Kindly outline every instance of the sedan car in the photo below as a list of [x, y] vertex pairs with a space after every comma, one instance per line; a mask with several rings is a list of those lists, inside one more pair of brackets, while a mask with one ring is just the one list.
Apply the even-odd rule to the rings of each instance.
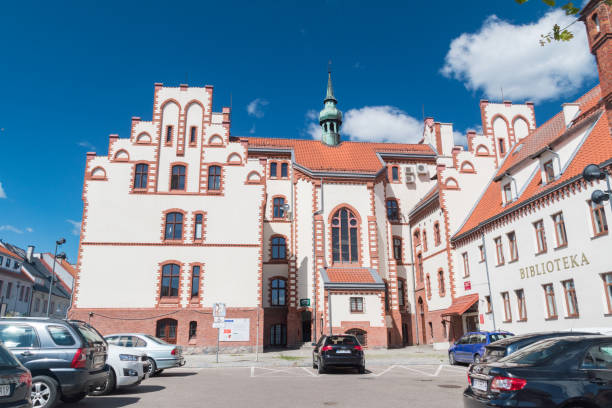
[[32, 384], [32, 378], [30, 372], [15, 358], [13, 354], [0, 343], [0, 406], [10, 408], [28, 408], [32, 407], [30, 395]]
[[485, 352], [485, 346], [493, 342], [513, 336], [513, 334], [508, 332], [493, 332], [481, 331], [479, 332], [469, 332], [464, 335], [449, 347], [448, 356], [449, 354], [449, 362], [452, 366], [458, 362], [467, 363], [479, 363], [481, 360]]
[[324, 373], [327, 368], [332, 366], [343, 367], [356, 367], [361, 374], [365, 373], [365, 358], [363, 349], [356, 337], [352, 335], [334, 335], [330, 336], [324, 335], [319, 340], [314, 346], [313, 355], [313, 368], [317, 368], [319, 374]]
[[146, 376], [150, 368], [146, 353], [137, 351], [133, 348], [122, 347], [117, 345], [109, 344], [107, 363], [110, 367], [109, 374], [107, 381], [101, 386], [92, 391], [90, 395], [103, 395], [111, 393], [117, 388], [138, 385]]
[[165, 369], [176, 367], [180, 367], [185, 365], [185, 360], [182, 355], [182, 347], [171, 344], [151, 335], [139, 333], [123, 333], [121, 334], [112, 334], [105, 337], [108, 343], [132, 349], [138, 352], [145, 353], [150, 364], [149, 373], [151, 376], [159, 374]]
[[592, 336], [571, 336], [544, 340], [522, 349], [496, 362], [471, 365], [468, 371], [468, 386], [464, 392], [464, 408], [502, 407], [577, 408], [612, 408], [612, 336]]
[[499, 340], [485, 346], [485, 353], [482, 359], [482, 362], [494, 362], [536, 342], [550, 338], [570, 336], [595, 334], [591, 332], [572, 332], [567, 331], [563, 332], [546, 332], [534, 333], [510, 337]]

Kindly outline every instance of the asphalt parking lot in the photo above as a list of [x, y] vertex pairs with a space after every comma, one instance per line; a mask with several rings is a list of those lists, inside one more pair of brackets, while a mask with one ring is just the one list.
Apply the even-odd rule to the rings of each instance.
[[361, 375], [352, 370], [338, 370], [320, 375], [310, 367], [281, 367], [187, 368], [168, 370], [158, 377], [147, 379], [138, 387], [123, 389], [105, 397], [89, 397], [76, 404], [59, 404], [60, 407], [116, 408], [123, 407], [251, 407], [258, 408], [287, 407], [366, 407], [379, 406], [396, 407], [400, 406], [442, 408], [462, 407], [462, 392], [466, 385], [466, 367], [442, 365], [423, 365], [400, 365], [374, 366], [365, 374]]

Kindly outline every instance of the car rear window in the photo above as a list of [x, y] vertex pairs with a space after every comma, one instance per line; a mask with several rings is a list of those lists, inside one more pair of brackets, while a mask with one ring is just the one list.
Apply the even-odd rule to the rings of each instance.
[[591, 347], [588, 351], [582, 364], [582, 368], [589, 369], [595, 369], [612, 370], [612, 344], [605, 344]]
[[331, 336], [333, 337], [328, 337], [326, 340], [326, 345], [356, 345], [358, 344], [356, 338], [352, 336]]
[[63, 326], [51, 325], [47, 326], [47, 330], [55, 344], [59, 346], [71, 346], [76, 344], [75, 340], [67, 328]]
[[28, 325], [18, 325], [8, 324], [0, 326], [0, 340], [7, 348], [35, 348], [39, 347], [39, 341], [35, 329]]
[[153, 336], [148, 335], [144, 336], [149, 339], [158, 344], [164, 345], [168, 345], [170, 344], [166, 342], [161, 339], [158, 338]]
[[88, 347], [90, 347], [97, 343], [105, 343], [105, 341], [101, 335], [92, 327], [81, 323], [72, 323], [73, 327], [80, 333]]
[[20, 364], [18, 362], [15, 358], [12, 353], [3, 347], [0, 347], [0, 367], [16, 367]]
[[547, 339], [524, 348], [500, 360], [502, 362], [510, 362], [518, 364], [533, 365], [538, 365], [546, 362], [557, 355], [565, 352], [571, 345], [571, 343], [567, 341], [558, 339]]
[[510, 337], [512, 337], [512, 335], [505, 333], [496, 333], [494, 334], [490, 334], [490, 342], [494, 342], [500, 340]]

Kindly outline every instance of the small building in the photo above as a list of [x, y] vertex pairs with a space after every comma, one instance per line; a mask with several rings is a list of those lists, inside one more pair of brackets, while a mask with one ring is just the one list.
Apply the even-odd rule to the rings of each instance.
[[5, 243], [0, 240], [0, 316], [28, 316], [29, 312], [29, 307], [33, 291], [34, 282], [34, 278], [23, 266], [24, 262], [24, 258], [7, 247]]

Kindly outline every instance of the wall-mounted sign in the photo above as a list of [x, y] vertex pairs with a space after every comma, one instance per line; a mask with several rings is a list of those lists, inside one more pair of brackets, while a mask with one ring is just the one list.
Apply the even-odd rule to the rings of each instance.
[[310, 305], [310, 299], [308, 298], [304, 299], [300, 299], [300, 307], [309, 307]]
[[246, 318], [236, 318], [232, 319], [225, 319], [224, 323], [224, 327], [219, 332], [219, 341], [227, 342], [234, 341], [249, 341], [249, 335], [250, 319]]
[[519, 270], [521, 279], [526, 279], [555, 272], [577, 268], [591, 264], [584, 253], [580, 254], [576, 254], [562, 257], [521, 268]]
[[469, 281], [464, 281], [464, 290], [471, 290], [471, 281], [467, 280]]

